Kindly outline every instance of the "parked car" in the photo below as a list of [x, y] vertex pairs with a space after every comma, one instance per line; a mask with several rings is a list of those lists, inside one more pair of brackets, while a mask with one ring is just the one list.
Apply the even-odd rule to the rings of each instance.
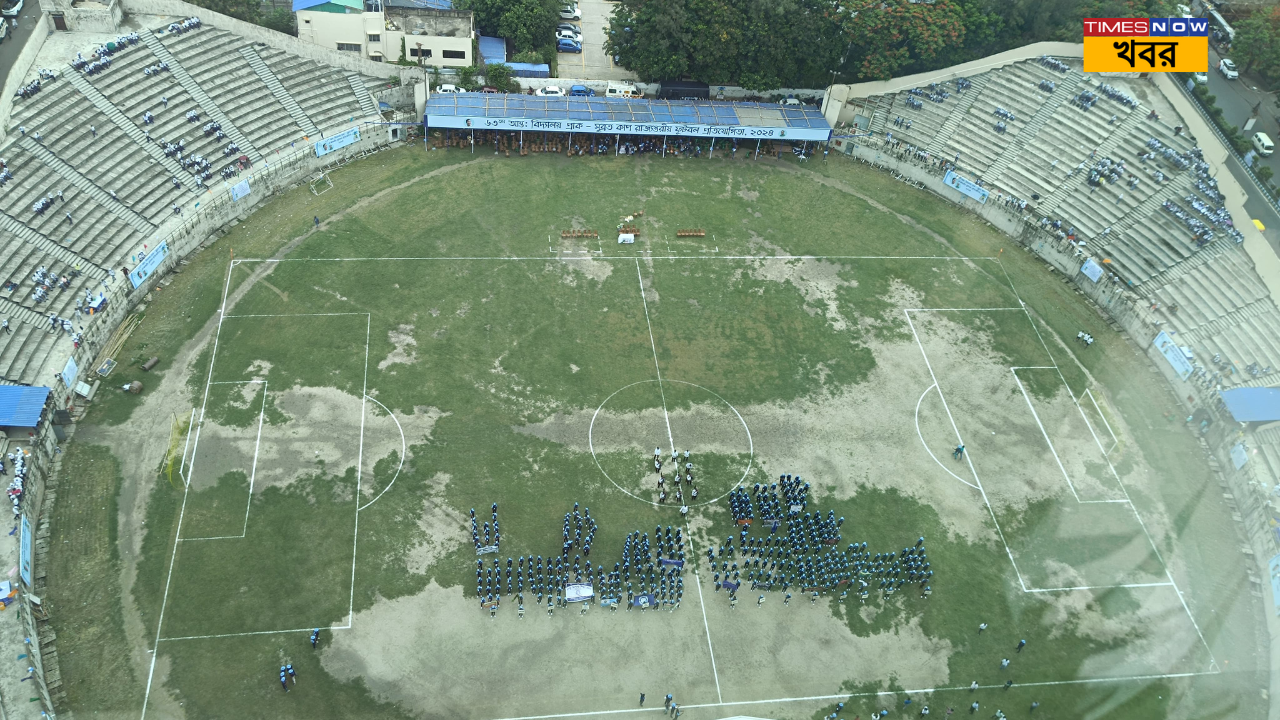
[[16, 17], [23, 8], [23, 0], [11, 0], [5, 2], [2, 8], [0, 8], [0, 15], [7, 17]]
[[1194, 82], [1199, 85], [1207, 85], [1208, 81], [1208, 77], [1207, 72], [1194, 72], [1193, 75]]
[[564, 53], [582, 53], [582, 44], [576, 41], [562, 38], [557, 40], [557, 52]]
[[575, 4], [571, 5], [562, 6], [560, 13], [560, 18], [567, 20], [581, 20], [581, 13], [579, 7]]
[[613, 98], [641, 98], [644, 96], [635, 85], [630, 83], [610, 81], [607, 86], [606, 93], [606, 97]]
[[803, 105], [797, 98], [793, 97], [788, 97], [783, 100], [781, 104], [785, 106], [792, 106], [797, 107]]
[[496, 94], [500, 92], [496, 88], [489, 86], [483, 86], [480, 92], [488, 94]]
[[567, 22], [562, 22], [556, 26], [557, 31], [567, 31], [581, 35], [581, 26]]
[[534, 94], [538, 96], [557, 97], [562, 97], [566, 94], [564, 90], [556, 86], [547, 86], [547, 87], [536, 90]]
[[583, 85], [574, 85], [570, 87], [569, 96], [582, 97], [591, 97], [596, 95], [595, 91]]
[[566, 39], [577, 43], [581, 43], [581, 33], [565, 30], [557, 30], [556, 36], [557, 40]]
[[441, 84], [437, 89], [436, 93], [447, 94], [454, 94], [464, 92], [463, 90], [452, 84]]
[[1264, 157], [1271, 156], [1274, 151], [1274, 145], [1270, 137], [1264, 132], [1258, 132], [1252, 138], [1252, 145], [1259, 155]]
[[1225, 78], [1229, 80], [1234, 80], [1238, 79], [1239, 75], [1238, 71], [1234, 62], [1224, 57], [1220, 62], [1218, 69]]

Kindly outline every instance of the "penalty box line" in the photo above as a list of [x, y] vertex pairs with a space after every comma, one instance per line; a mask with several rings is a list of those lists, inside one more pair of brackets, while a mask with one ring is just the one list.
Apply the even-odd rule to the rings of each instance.
[[[1168, 586], [1173, 582], [1150, 584], [1140, 583], [1088, 586], [1056, 588], [1040, 588], [1028, 587], [1022, 575], [997, 519], [993, 508], [982, 484], [970, 453], [966, 451], [964, 455], [976, 482], [980, 493], [992, 519], [995, 528], [1018, 579], [1020, 587], [1024, 593], [1065, 592], [1081, 590], [1110, 589], [1123, 587]], [[926, 365], [934, 387], [937, 391], [958, 440], [963, 445], [963, 440], [940, 385], [932, 368], [931, 363], [911, 317], [911, 312], [928, 312], [937, 309], [925, 308], [916, 308], [903, 310]], [[1023, 307], [1002, 309], [1025, 311]], [[1174, 586], [1175, 591], [1181, 599], [1181, 592]], [[956, 310], [956, 308], [947, 308], [944, 310]]]
[[1067, 389], [1094, 439], [1104, 461], [1129, 505], [1153, 552], [1164, 569], [1167, 578], [1184, 609], [1209, 658], [1211, 668], [1217, 669], [1216, 659], [1180, 588], [1176, 584], [1169, 567], [1141, 516], [1126, 487], [1108, 456], [1109, 451], [1103, 448], [1101, 443], [1078, 400], [1071, 391], [1063, 374], [1029, 310], [1017, 291], [1001, 261], [997, 257], [997, 263], [1005, 276], [1011, 290], [1022, 307], [1028, 320]]
[[[222, 320], [236, 318], [366, 316], [366, 342], [363, 373], [360, 433], [358, 449], [355, 521], [353, 531], [353, 553], [347, 622], [340, 626], [329, 626], [324, 629], [350, 629], [354, 613], [354, 589], [357, 561], [359, 511], [363, 508], [359, 503], [361, 489], [366, 406], [369, 399], [367, 392], [368, 364], [371, 341], [371, 312], [250, 314], [234, 315], [225, 313], [225, 304], [229, 289], [230, 271], [229, 267], [219, 322], [215, 333], [213, 355], [210, 360], [209, 373], [190, 459], [186, 469], [189, 474], [194, 466], [210, 390], [213, 385], [247, 384], [261, 382], [266, 386], [266, 380], [218, 381], [212, 380], [219, 345]], [[189, 640], [301, 632], [292, 629], [171, 637], [162, 637], [163, 614], [175, 564], [178, 543], [191, 541], [233, 539], [245, 539], [247, 535], [247, 522], [252, 499], [253, 475], [251, 475], [249, 499], [247, 504], [244, 528], [241, 535], [186, 538], [181, 537], [181, 527], [191, 483], [186, 482], [175, 544], [170, 563], [154, 647], [163, 641]], [[254, 467], [255, 472], [265, 414], [266, 391], [260, 413], [258, 434], [255, 448]], [[142, 718], [146, 716], [146, 705], [152, 679], [149, 675], [147, 695], [144, 699]], [[153, 665], [156, 652], [153, 648]]]
[[[244, 522], [241, 534], [232, 536], [217, 536], [184, 538], [179, 536], [177, 542], [207, 540], [240, 539], [245, 538], [247, 531], [247, 522], [249, 517], [256, 475], [256, 467], [259, 455], [261, 438], [265, 415], [265, 406], [268, 394], [268, 380], [261, 380], [255, 380], [215, 383], [210, 384], [250, 384], [261, 383], [263, 387], [263, 398], [260, 410], [259, 421], [256, 435], [254, 455], [251, 464]], [[191, 465], [188, 469], [189, 473], [194, 469], [195, 456], [193, 452]]]
[[[840, 694], [807, 696], [695, 704], [680, 704], [679, 707], [688, 709], [728, 707], [838, 700], [857, 698], [910, 695], [915, 694], [971, 691], [971, 685], [942, 687], [906, 689], [898, 691], [876, 691]], [[1071, 680], [1028, 682], [1016, 683], [1015, 687], [1050, 687], [1055, 686], [1142, 682], [1218, 675], [1220, 670], [1191, 672], [1125, 676], [1105, 678], [1087, 678]], [[569, 718], [640, 713], [661, 711], [670, 714], [666, 707], [655, 706], [651, 707], [510, 717], [497, 720], [551, 720], [559, 718]], [[1005, 689], [1004, 684], [994, 685], [979, 685], [978, 689]]]
[[[438, 262], [457, 261], [544, 261], [551, 259], [570, 261], [595, 260], [633, 260], [641, 258], [653, 260], [823, 260], [930, 260], [955, 261], [998, 260], [997, 257], [975, 256], [905, 256], [859, 255], [681, 255], [674, 254], [656, 255], [646, 251], [635, 255], [610, 255], [562, 256], [551, 258], [544, 256], [512, 256], [374, 257], [294, 258], [237, 258], [237, 262], [283, 263], [288, 262], [343, 262], [416, 261]], [[589, 253], [593, 251], [579, 251]]]

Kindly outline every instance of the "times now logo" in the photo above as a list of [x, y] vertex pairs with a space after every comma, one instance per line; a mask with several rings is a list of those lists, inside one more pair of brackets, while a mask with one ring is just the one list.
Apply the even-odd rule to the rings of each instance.
[[1083, 21], [1085, 37], [1132, 37], [1155, 36], [1207, 36], [1207, 20], [1202, 18], [1116, 18], [1110, 19], [1088, 18]]

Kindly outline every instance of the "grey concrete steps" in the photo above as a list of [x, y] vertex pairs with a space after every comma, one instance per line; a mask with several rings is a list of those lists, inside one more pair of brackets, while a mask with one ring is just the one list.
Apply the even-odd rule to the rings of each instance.
[[[1119, 144], [1141, 121], [1143, 117], [1139, 111], [1135, 110], [1119, 123], [1113, 133], [1098, 147], [1097, 158], [1107, 157]], [[1046, 214], [1052, 213], [1067, 195], [1072, 193], [1088, 180], [1088, 168], [1085, 168], [1061, 184], [1054, 191], [1041, 205], [1041, 211]]]
[[6, 298], [0, 298], [0, 317], [9, 320], [11, 327], [16, 321], [39, 327], [47, 327], [48, 323], [47, 317]]
[[960, 124], [967, 116], [970, 109], [989, 83], [994, 73], [985, 73], [972, 81], [970, 87], [961, 95], [960, 99], [940, 128], [938, 132], [929, 142], [926, 147], [927, 152], [934, 154], [938, 152]]
[[148, 141], [143, 132], [119, 109], [81, 75], [68, 73], [69, 79], [92, 103], [104, 115], [153, 158], [168, 170], [172, 177], [191, 177], [189, 173], [175, 160], [165, 155], [163, 150], [157, 143]]
[[17, 142], [20, 146], [33, 154], [52, 170], [86, 193], [101, 205], [142, 233], [149, 234], [157, 230], [156, 226], [140, 215], [124, 205], [41, 144], [28, 137], [23, 137]]
[[353, 92], [356, 96], [363, 112], [368, 116], [379, 116], [378, 105], [367, 88], [361, 76], [355, 73], [347, 73], [346, 78]]
[[0, 213], [0, 228], [12, 234], [25, 242], [35, 246], [47, 255], [62, 262], [71, 267], [77, 267], [87, 276], [99, 279], [105, 278], [108, 274], [106, 270], [85, 258], [61, 246], [46, 236], [34, 230], [6, 213]]
[[252, 47], [243, 47], [238, 51], [248, 62], [250, 66], [298, 125], [309, 135], [318, 136], [319, 130], [294, 98], [283, 86], [276, 75]]
[[1082, 73], [1073, 67], [1057, 84], [1055, 90], [1049, 98], [1036, 112], [1032, 118], [1013, 140], [987, 171], [986, 176], [990, 182], [996, 182], [1025, 146], [1033, 140], [1045, 124], [1056, 112], [1058, 108], [1072, 96], [1084, 77]]
[[240, 147], [242, 153], [246, 154], [255, 162], [261, 162], [264, 158], [259, 151], [189, 74], [179, 61], [150, 30], [143, 29], [139, 34], [158, 59], [167, 63], [171, 74], [208, 116], [220, 124], [224, 133]]

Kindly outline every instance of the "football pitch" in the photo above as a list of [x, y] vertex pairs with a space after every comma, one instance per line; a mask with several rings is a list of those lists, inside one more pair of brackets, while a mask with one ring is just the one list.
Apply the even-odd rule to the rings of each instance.
[[[669, 692], [689, 717], [812, 717], [845, 705], [839, 716], [965, 711], [977, 700], [982, 712], [1061, 717], [1152, 711], [1170, 701], [1146, 695], [1209, 680], [1224, 671], [1203, 614], [1194, 612], [1178, 538], [1152, 487], [1157, 475], [1106, 389], [1075, 358], [1086, 351], [1031, 311], [1006, 269], [1009, 251], [966, 257], [921, 224], [786, 162], [534, 158], [483, 161], [437, 153], [438, 172], [353, 200], [276, 257], [221, 256], [214, 330], [190, 365], [179, 473], [154, 485], [135, 595], [150, 638], [145, 707], [161, 716], [176, 698], [187, 716], [533, 718], [659, 714]], [[678, 529], [684, 544], [681, 602], [646, 610], [540, 602], [506, 593], [492, 616], [477, 595], [476, 566], [561, 555], [564, 516], [582, 506], [598, 524], [587, 561], [611, 571], [629, 535]], [[878, 575], [828, 588], [765, 582], [742, 548], [786, 535], [797, 514], [772, 526], [758, 497], [750, 526], [731, 513], [729, 495], [793, 475], [811, 484], [804, 512], [843, 518], [836, 546], [898, 557], [923, 537], [932, 576], [886, 587]], [[689, 451], [694, 480], [657, 485], [654, 451]], [[502, 525], [499, 552], [478, 555], [470, 518], [486, 521], [495, 502]], [[721, 583], [724, 561], [742, 563], [736, 607]], [[640, 227], [636, 245], [614, 245], [609, 234], [620, 223]], [[288, 662], [300, 676], [285, 694], [273, 675]], [[561, 230], [598, 230], [602, 239], [561, 239]], [[706, 229], [705, 237], [676, 237], [682, 228]]]

